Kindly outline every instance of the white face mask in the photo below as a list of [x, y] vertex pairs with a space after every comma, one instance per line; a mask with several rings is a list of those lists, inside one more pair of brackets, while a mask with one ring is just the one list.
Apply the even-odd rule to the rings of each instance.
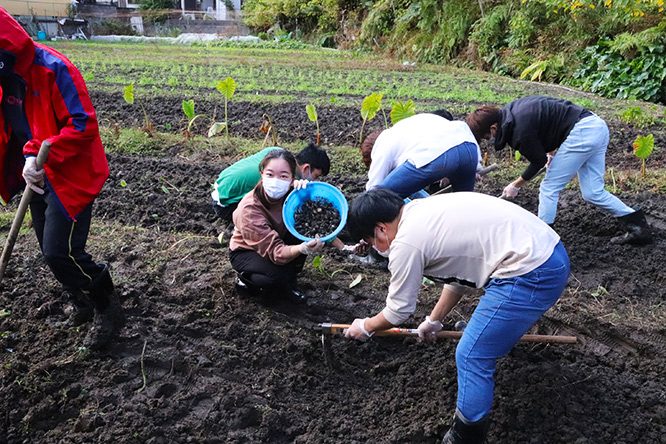
[[[388, 247], [386, 250], [382, 251], [378, 249], [375, 245], [372, 246], [375, 251], [381, 256], [385, 258], [388, 258], [390, 254], [390, 245], [388, 241], [388, 237], [386, 234], [386, 242], [388, 246]], [[377, 234], [376, 237], [374, 238], [377, 238]]]
[[282, 180], [276, 177], [263, 177], [263, 185], [265, 193], [272, 199], [277, 200], [281, 198], [288, 192], [291, 185], [291, 181]]

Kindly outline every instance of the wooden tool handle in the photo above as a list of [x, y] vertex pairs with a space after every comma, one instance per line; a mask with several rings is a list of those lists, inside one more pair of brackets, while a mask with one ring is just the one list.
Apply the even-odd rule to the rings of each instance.
[[[543, 343], [558, 343], [573, 344], [577, 342], [577, 338], [573, 336], [540, 335], [527, 334], [521, 337], [520, 342]], [[396, 328], [398, 327], [375, 332], [374, 336], [380, 337], [393, 336], [413, 337], [418, 336], [418, 329]], [[350, 326], [350, 324], [321, 324], [322, 331], [326, 333], [342, 335]], [[463, 332], [457, 331], [440, 331], [435, 334], [436, 338], [451, 339], [461, 339]]]
[[[34, 192], [27, 184], [19, 204], [2, 253], [0, 260], [0, 283], [2, 280], [11, 254], [26, 213]], [[36, 159], [36, 169], [41, 170], [46, 161], [51, 145], [49, 141], [43, 141]]]

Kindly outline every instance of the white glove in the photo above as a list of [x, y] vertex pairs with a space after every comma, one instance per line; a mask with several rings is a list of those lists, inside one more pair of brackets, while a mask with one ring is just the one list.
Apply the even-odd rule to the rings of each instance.
[[515, 198], [518, 194], [520, 188], [516, 187], [511, 184], [508, 184], [504, 189], [502, 195], [505, 198]]
[[418, 333], [419, 341], [435, 341], [435, 333], [441, 331], [443, 327], [442, 323], [439, 321], [431, 321], [430, 316], [426, 316], [425, 320], [419, 325], [418, 329]]
[[39, 194], [44, 194], [44, 190], [42, 188], [44, 185], [44, 169], [38, 170], [36, 168], [36, 157], [32, 156], [25, 159], [25, 164], [23, 170], [23, 177], [29, 187], [35, 192]]
[[305, 179], [302, 179], [298, 180], [294, 180], [293, 185], [294, 189], [298, 190], [300, 189], [304, 189], [306, 188], [309, 181]]
[[353, 321], [346, 333], [345, 337], [363, 341], [363, 342], [369, 339], [374, 333], [370, 333], [366, 330], [365, 325], [365, 321], [369, 319], [367, 317], [363, 319], [358, 318]]
[[349, 252], [355, 254], [363, 254], [367, 253], [369, 249], [369, 244], [362, 240], [360, 242], [355, 245], [345, 245], [342, 249], [343, 252]]
[[553, 160], [555, 156], [549, 153], [547, 153], [547, 160], [546, 167], [546, 171], [548, 171]]
[[299, 250], [301, 254], [307, 255], [317, 253], [323, 249], [324, 244], [319, 237], [312, 240], [307, 242], [303, 242], [303, 243], [299, 245]]

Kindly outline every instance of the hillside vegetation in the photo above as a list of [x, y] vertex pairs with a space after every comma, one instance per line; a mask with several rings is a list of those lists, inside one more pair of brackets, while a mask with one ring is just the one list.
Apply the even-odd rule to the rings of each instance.
[[320, 45], [381, 52], [406, 61], [456, 65], [477, 68], [500, 74], [546, 82], [554, 82], [577, 87], [611, 98], [632, 98], [666, 104], [666, 7], [663, 0], [482, 0], [475, 2], [465, 0], [275, 0], [247, 0], [244, 5], [245, 22], [261, 35], [270, 38], [304, 38]]

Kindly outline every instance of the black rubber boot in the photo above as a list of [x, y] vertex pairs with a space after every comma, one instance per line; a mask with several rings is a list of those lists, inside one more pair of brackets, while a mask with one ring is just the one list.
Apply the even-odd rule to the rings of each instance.
[[68, 289], [63, 292], [63, 295], [68, 299], [67, 306], [64, 311], [68, 318], [65, 324], [67, 326], [76, 327], [93, 320], [94, 314], [94, 308], [93, 304], [87, 296], [80, 289]]
[[108, 344], [119, 331], [125, 323], [125, 317], [111, 278], [108, 265], [107, 265], [102, 273], [98, 276], [87, 290], [87, 295], [94, 305], [94, 314], [93, 325], [84, 341], [84, 347], [94, 350], [99, 350]]
[[442, 440], [442, 444], [485, 444], [489, 425], [489, 421], [490, 415], [488, 414], [476, 422], [470, 422], [463, 418], [457, 410], [452, 425]]
[[634, 212], [616, 219], [625, 226], [624, 227], [627, 232], [623, 235], [612, 238], [610, 243], [617, 244], [623, 244], [644, 245], [652, 242], [652, 235], [650, 227], [648, 225], [643, 211], [639, 208]]
[[259, 287], [258, 287], [251, 282], [246, 272], [237, 272], [237, 279], [235, 285], [235, 290], [238, 295], [242, 297], [250, 297], [255, 298], [264, 296], [264, 291]]

